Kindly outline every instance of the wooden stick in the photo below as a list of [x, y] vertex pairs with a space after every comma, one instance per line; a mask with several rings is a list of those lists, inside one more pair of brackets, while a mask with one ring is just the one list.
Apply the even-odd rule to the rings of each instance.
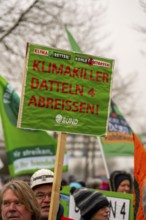
[[104, 165], [106, 173], [107, 178], [109, 181], [109, 172], [106, 161], [103, 149], [101, 142], [100, 137], [96, 137], [98, 138], [98, 141], [101, 153]]
[[60, 196], [60, 189], [62, 177], [62, 170], [64, 159], [64, 155], [66, 140], [67, 135], [63, 133], [59, 133], [58, 136], [57, 148], [56, 153], [56, 158], [54, 174], [54, 178], [52, 190], [51, 201], [49, 214], [48, 218], [49, 216], [48, 220], [56, 220], [57, 213], [58, 211]]

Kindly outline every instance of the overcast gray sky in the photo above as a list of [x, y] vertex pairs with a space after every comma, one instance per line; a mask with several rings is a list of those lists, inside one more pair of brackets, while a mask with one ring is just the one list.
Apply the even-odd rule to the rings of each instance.
[[[116, 57], [115, 65], [118, 65], [119, 72], [123, 77], [128, 77], [130, 72], [133, 76], [134, 80], [133, 93], [138, 97], [134, 107], [136, 106], [140, 111], [136, 118], [128, 118], [130, 124], [135, 131], [141, 131], [140, 124], [146, 123], [146, 85], [145, 87], [146, 81], [146, 27], [145, 23], [146, 19], [146, 9], [145, 11], [141, 8], [138, 0], [110, 0], [108, 4], [110, 5], [108, 12], [109, 22], [109, 28], [113, 31], [112, 38], [114, 42], [112, 51], [111, 56]], [[145, 35], [136, 30], [137, 25], [145, 27]], [[142, 2], [146, 4], [146, 0]], [[122, 105], [120, 107], [122, 110]], [[142, 131], [145, 132], [145, 130]]]

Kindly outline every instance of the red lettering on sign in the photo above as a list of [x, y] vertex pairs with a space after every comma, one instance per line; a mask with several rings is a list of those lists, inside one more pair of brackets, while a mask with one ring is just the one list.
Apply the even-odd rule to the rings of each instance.
[[70, 100], [54, 99], [49, 97], [47, 98], [40, 96], [38, 98], [34, 96], [32, 96], [29, 101], [28, 104], [28, 106], [33, 106], [41, 108], [49, 108], [57, 110], [63, 110], [82, 113], [88, 114], [91, 113], [91, 114], [98, 115], [98, 105], [96, 105], [84, 102], [74, 102]]

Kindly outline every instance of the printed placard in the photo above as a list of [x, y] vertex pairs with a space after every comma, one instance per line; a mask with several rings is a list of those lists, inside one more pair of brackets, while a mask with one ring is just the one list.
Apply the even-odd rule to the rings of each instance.
[[74, 133], [98, 135], [103, 135], [106, 133], [108, 116], [109, 112], [110, 96], [113, 68], [113, 60], [85, 54], [72, 52], [38, 45], [28, 44], [27, 50], [25, 71], [24, 74], [23, 86], [17, 126], [23, 128], [27, 128]]
[[[132, 220], [134, 219], [133, 200], [133, 195], [131, 194], [119, 193], [110, 191], [98, 190], [99, 191], [103, 193], [107, 198], [109, 200], [110, 206], [110, 216], [109, 220]], [[63, 187], [61, 199], [61, 201], [64, 206], [65, 211], [66, 215], [73, 219], [78, 220], [80, 220], [80, 216], [81, 217], [79, 209], [76, 207], [75, 203], [74, 198], [70, 193], [70, 187], [66, 186], [67, 187]], [[68, 195], [68, 199], [67, 197]]]
[[[107, 197], [110, 203], [110, 216], [109, 220], [125, 220], [129, 220], [130, 218], [130, 201], [129, 199], [119, 198]], [[80, 220], [80, 216], [81, 217], [79, 209], [75, 206], [75, 204], [73, 196], [72, 195], [70, 196], [69, 217], [78, 220]]]

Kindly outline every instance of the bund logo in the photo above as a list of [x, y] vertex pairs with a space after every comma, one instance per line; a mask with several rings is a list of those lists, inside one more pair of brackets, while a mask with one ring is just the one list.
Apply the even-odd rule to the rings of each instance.
[[77, 125], [78, 123], [78, 119], [76, 119], [64, 117], [60, 114], [59, 114], [57, 115], [56, 116], [56, 122], [59, 124], [73, 125]]

